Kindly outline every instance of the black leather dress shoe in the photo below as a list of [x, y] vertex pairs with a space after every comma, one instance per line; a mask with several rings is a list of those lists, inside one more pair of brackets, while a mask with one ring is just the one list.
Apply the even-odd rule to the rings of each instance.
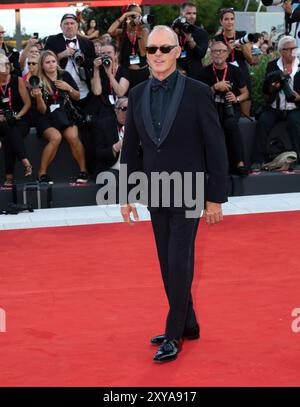
[[[200, 330], [199, 325], [197, 325], [192, 328], [185, 329], [183, 334], [183, 338], [185, 339], [192, 340], [199, 339], [200, 337]], [[150, 341], [152, 345], [161, 345], [165, 339], [165, 335], [163, 334], [161, 335], [160, 335], [153, 337]]]
[[180, 352], [182, 345], [182, 340], [164, 340], [164, 341], [159, 348], [156, 353], [153, 359], [156, 362], [167, 362], [172, 361], [176, 359], [179, 352]]

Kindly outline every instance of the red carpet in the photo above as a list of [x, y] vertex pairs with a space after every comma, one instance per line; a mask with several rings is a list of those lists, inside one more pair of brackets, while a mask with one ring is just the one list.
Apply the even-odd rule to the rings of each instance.
[[202, 337], [199, 341], [186, 342], [177, 361], [163, 365], [153, 364], [152, 357], [155, 349], [148, 344], [151, 336], [162, 332], [167, 308], [159, 273], [150, 223], [142, 222], [131, 227], [124, 224], [113, 224], [0, 232], [1, 262], [0, 287], [0, 307], [6, 311], [7, 333], [0, 333], [0, 386], [300, 386], [300, 335], [292, 332], [292, 309], [300, 307], [300, 271], [299, 248], [300, 212], [240, 216], [227, 216], [222, 224], [212, 228], [200, 223], [197, 244], [197, 270], [194, 282], [195, 305], [201, 323]]

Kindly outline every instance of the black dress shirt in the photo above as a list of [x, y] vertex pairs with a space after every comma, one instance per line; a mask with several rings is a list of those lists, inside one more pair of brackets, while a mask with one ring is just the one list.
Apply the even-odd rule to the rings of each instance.
[[162, 81], [160, 81], [156, 78], [152, 78], [151, 89], [150, 103], [150, 107], [152, 119], [153, 124], [157, 138], [159, 139], [163, 125], [166, 114], [167, 109], [171, 101], [172, 97], [176, 84], [178, 75], [178, 71], [176, 69], [172, 74]]

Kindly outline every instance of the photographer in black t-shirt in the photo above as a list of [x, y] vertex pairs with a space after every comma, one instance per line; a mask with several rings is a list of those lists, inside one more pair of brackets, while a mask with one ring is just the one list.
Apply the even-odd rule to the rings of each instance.
[[244, 155], [240, 131], [238, 125], [238, 121], [240, 113], [240, 103], [248, 99], [248, 92], [244, 76], [239, 68], [226, 62], [229, 52], [227, 46], [222, 42], [214, 42], [211, 47], [211, 51], [212, 63], [201, 70], [199, 79], [211, 87], [217, 107], [221, 124], [225, 134], [230, 164], [232, 170], [242, 176], [247, 175], [249, 170], [245, 167]]
[[180, 17], [174, 20], [172, 27], [177, 34], [178, 35], [179, 43], [182, 49], [181, 56], [177, 61], [180, 68], [190, 77], [195, 79], [199, 79], [199, 73], [202, 66], [202, 60], [206, 53], [208, 46], [208, 33], [203, 29], [195, 25], [197, 14], [196, 5], [190, 2], [186, 2], [181, 5], [180, 10]]

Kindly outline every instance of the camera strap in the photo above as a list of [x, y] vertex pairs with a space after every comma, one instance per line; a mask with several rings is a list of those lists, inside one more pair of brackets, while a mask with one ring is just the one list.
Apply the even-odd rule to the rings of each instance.
[[[225, 67], [223, 76], [222, 81], [225, 81], [226, 79], [228, 69], [228, 65], [226, 62], [226, 67]], [[215, 77], [216, 81], [219, 82], [220, 82], [220, 81], [217, 75], [216, 69], [214, 64], [213, 63], [212, 67]]]
[[[231, 52], [231, 57], [233, 63], [235, 60], [235, 50], [234, 48]], [[227, 47], [229, 46], [229, 42], [226, 36], [225, 37], [225, 33], [223, 33], [223, 37], [226, 45], [227, 45]], [[233, 38], [235, 42], [236, 39], [236, 32], [235, 31]]]
[[131, 39], [130, 32], [128, 29], [126, 32], [128, 39], [132, 46], [132, 50], [131, 54], [134, 55], [136, 55], [136, 51], [135, 47], [137, 40], [137, 29], [136, 27], [134, 31], [134, 35], [133, 39]]

